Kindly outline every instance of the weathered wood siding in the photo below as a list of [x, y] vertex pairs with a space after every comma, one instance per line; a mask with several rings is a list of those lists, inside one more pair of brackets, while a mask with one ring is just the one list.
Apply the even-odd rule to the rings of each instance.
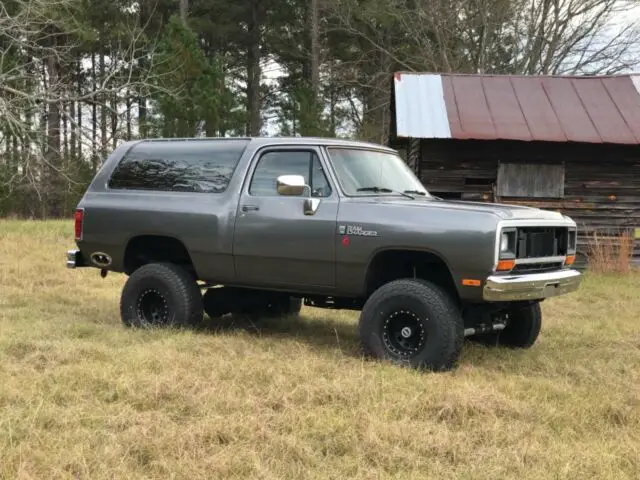
[[[526, 205], [560, 211], [572, 217], [579, 224], [581, 249], [583, 254], [588, 250], [588, 244], [594, 233], [600, 235], [617, 235], [624, 231], [634, 233], [640, 225], [640, 146], [595, 145], [561, 143], [441, 140], [423, 140], [419, 174], [426, 188], [436, 195], [467, 200], [490, 201]], [[541, 169], [546, 169], [548, 175], [558, 176], [558, 167], [564, 167], [564, 191], [560, 196], [550, 183], [544, 187], [555, 198], [499, 196], [498, 178], [504, 183], [504, 176], [499, 174], [501, 163], [531, 165], [539, 165]], [[507, 171], [507, 194], [521, 188], [522, 184], [512, 178], [515, 172]], [[636, 239], [636, 261], [640, 264], [640, 239]]]

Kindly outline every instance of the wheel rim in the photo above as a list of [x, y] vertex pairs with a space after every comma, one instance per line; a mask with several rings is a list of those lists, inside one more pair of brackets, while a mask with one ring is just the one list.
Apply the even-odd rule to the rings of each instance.
[[424, 345], [426, 340], [426, 333], [421, 320], [416, 314], [408, 310], [397, 310], [388, 315], [383, 326], [383, 340], [385, 345], [388, 350], [398, 357], [403, 358], [408, 358], [419, 352]]
[[152, 289], [147, 289], [139, 296], [137, 304], [137, 314], [139, 319], [148, 324], [159, 324], [166, 323], [169, 317], [168, 306], [165, 298], [158, 290]]

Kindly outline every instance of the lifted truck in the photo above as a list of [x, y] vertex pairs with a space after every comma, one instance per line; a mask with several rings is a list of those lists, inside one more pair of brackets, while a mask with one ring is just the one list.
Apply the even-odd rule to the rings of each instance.
[[487, 344], [526, 349], [535, 343], [541, 327], [540, 301], [578, 289], [582, 275], [570, 267], [575, 259], [577, 235], [575, 222], [559, 213], [518, 206], [442, 200], [431, 195], [394, 150], [373, 144], [325, 138], [234, 138], [230, 139], [163, 139], [125, 142], [108, 157], [79, 204], [75, 214], [75, 249], [67, 252], [67, 267], [90, 267], [129, 275], [121, 296], [121, 320], [126, 326], [195, 326], [203, 320], [203, 311], [213, 318], [228, 314], [247, 314], [259, 317], [298, 314], [302, 304], [320, 308], [361, 310], [358, 328], [364, 355], [422, 368], [441, 371], [455, 367], [465, 335]]

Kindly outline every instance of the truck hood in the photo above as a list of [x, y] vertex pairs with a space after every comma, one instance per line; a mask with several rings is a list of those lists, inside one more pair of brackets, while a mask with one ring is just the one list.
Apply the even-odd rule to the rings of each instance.
[[523, 206], [480, 202], [416, 198], [416, 200], [394, 197], [387, 197], [379, 196], [377, 197], [367, 197], [357, 200], [362, 200], [369, 202], [387, 204], [401, 207], [424, 208], [432, 208], [456, 211], [461, 211], [485, 213], [493, 214], [501, 220], [547, 220], [564, 222], [567, 218], [558, 212]]

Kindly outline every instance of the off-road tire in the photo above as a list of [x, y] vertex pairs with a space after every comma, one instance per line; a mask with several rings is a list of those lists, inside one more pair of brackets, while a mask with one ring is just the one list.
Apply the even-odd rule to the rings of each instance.
[[508, 322], [506, 328], [500, 331], [474, 336], [473, 340], [487, 346], [498, 346], [519, 349], [527, 349], [533, 346], [539, 335], [541, 328], [542, 314], [539, 302], [534, 304], [515, 307], [508, 311]]
[[[464, 328], [462, 316], [458, 306], [451, 296], [441, 288], [429, 282], [418, 279], [401, 279], [392, 281], [378, 288], [367, 300], [361, 313], [359, 323], [359, 333], [362, 350], [366, 356], [393, 362], [424, 370], [442, 371], [454, 369], [461, 353], [464, 337]], [[391, 324], [398, 321], [399, 315], [415, 326], [408, 341], [416, 334], [415, 341], [419, 342], [410, 353], [400, 348], [395, 350], [393, 337]]]
[[[134, 327], [192, 327], [197, 325], [203, 320], [203, 309], [200, 289], [194, 277], [180, 266], [169, 263], [152, 263], [143, 266], [134, 271], [129, 277], [122, 290], [120, 306], [122, 321], [124, 325]], [[158, 311], [157, 315], [149, 314], [150, 310]], [[157, 306], [154, 310], [149, 304]]]

